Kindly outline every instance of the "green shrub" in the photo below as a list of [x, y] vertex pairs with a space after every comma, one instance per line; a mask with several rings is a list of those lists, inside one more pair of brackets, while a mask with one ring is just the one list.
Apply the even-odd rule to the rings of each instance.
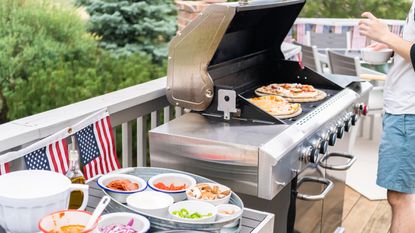
[[0, 0], [0, 123], [51, 109], [150, 80], [162, 76], [164, 71], [163, 66], [158, 67], [152, 64], [149, 57], [137, 54], [127, 57], [120, 57], [116, 58], [107, 52], [98, 48], [95, 37], [86, 33], [86, 27], [76, 14], [74, 9], [53, 5], [51, 1], [31, 0]]
[[100, 45], [104, 48], [111, 51], [117, 55], [128, 55], [140, 52], [148, 54], [158, 63], [164, 61], [167, 55], [167, 44], [176, 32], [176, 12], [173, 0], [76, 0], [82, 4], [91, 16], [90, 20], [89, 31], [102, 37]]

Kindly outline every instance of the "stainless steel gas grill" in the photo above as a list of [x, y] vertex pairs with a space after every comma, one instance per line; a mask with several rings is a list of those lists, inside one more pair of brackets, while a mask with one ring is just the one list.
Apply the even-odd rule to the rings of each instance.
[[[172, 40], [169, 52], [167, 96], [172, 104], [192, 111], [150, 132], [150, 151], [151, 165], [182, 170], [205, 176], [229, 186], [243, 198], [245, 206], [276, 213], [275, 232], [327, 232], [334, 227], [324, 227], [324, 198], [337, 192], [335, 205], [329, 208], [338, 212], [342, 207], [344, 186], [335, 184], [328, 177], [336, 177], [336, 182], [344, 182], [344, 172], [332, 174], [327, 169], [345, 170], [356, 160], [343, 148], [336, 154], [329, 154], [329, 146], [334, 146], [338, 139], [345, 138], [349, 143], [352, 127], [366, 110], [364, 104], [372, 87], [368, 82], [360, 82], [356, 77], [342, 76], [323, 76], [301, 66], [296, 62], [285, 60], [280, 48], [282, 42], [305, 3], [304, 0], [279, 0], [275, 1], [257, 1], [245, 4], [235, 3], [211, 5]], [[325, 100], [302, 104], [303, 113], [296, 117], [283, 120], [276, 118], [250, 103], [247, 99], [255, 96], [255, 89], [271, 83], [293, 83], [310, 84], [328, 94]], [[333, 158], [341, 157], [346, 164], [334, 166], [330, 164]], [[341, 219], [331, 217], [327, 220], [338, 227], [341, 223]]]

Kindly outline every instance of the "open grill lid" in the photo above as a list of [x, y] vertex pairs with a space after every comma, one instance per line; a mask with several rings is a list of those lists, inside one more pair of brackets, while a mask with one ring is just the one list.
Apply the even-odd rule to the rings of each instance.
[[285, 59], [280, 47], [285, 38], [305, 3], [305, 0], [269, 0], [267, 1], [254, 1], [247, 4], [233, 3], [215, 4], [209, 6], [181, 32], [176, 35], [171, 42], [169, 49], [167, 97], [171, 104], [197, 111], [204, 111], [210, 106], [216, 93], [215, 87], [217, 78], [210, 74], [211, 68], [232, 62], [232, 66], [228, 66], [228, 71], [238, 66], [236, 60], [255, 56], [243, 65], [250, 66], [271, 59], [276, 60]]

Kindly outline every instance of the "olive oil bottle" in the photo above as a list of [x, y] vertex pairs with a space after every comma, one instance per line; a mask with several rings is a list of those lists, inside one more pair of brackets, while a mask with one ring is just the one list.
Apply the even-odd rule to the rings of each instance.
[[[79, 155], [77, 150], [72, 149], [69, 153], [69, 168], [67, 174], [66, 172], [66, 176], [70, 179], [72, 183], [77, 184], [85, 184], [85, 179], [83, 174], [80, 169], [79, 162]], [[81, 205], [83, 201], [83, 196], [84, 194], [80, 191], [73, 191], [70, 196], [69, 205], [69, 209], [78, 209]]]

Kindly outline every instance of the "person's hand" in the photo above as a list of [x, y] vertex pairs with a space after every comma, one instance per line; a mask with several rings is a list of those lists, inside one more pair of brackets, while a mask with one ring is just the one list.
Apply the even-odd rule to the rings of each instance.
[[385, 44], [376, 42], [372, 44], [367, 47], [367, 48], [371, 48], [375, 51], [378, 51], [389, 48], [389, 46]]
[[389, 30], [388, 26], [381, 20], [375, 17], [372, 13], [368, 12], [366, 12], [361, 15], [366, 18], [368, 19], [363, 19], [359, 21], [359, 24], [360, 34], [380, 43], [386, 43], [389, 37], [393, 35]]

